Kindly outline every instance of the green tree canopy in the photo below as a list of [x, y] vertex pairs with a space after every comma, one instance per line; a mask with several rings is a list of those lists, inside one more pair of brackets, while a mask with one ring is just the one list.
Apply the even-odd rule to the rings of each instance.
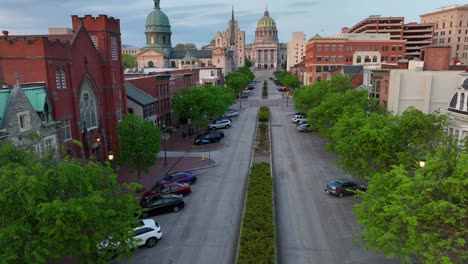
[[246, 68], [250, 68], [254, 65], [253, 64], [246, 56], [245, 61], [245, 66]]
[[248, 85], [251, 81], [251, 80], [247, 74], [240, 72], [236, 71], [231, 73], [226, 76], [225, 81], [226, 85], [235, 92], [233, 94], [237, 94], [243, 91]]
[[117, 128], [117, 132], [120, 138], [120, 144], [117, 157], [118, 162], [123, 165], [127, 165], [132, 170], [137, 172], [139, 183], [140, 181], [141, 172], [148, 173], [151, 167], [155, 164], [160, 147], [161, 134], [159, 128], [153, 125], [151, 120], [145, 120], [138, 116], [129, 114], [120, 122]]
[[235, 96], [232, 90], [220, 87], [209, 85], [204, 86], [190, 87], [186, 87], [177, 92], [172, 98], [172, 107], [175, 115], [183, 122], [189, 119], [191, 119], [194, 124], [200, 127], [205, 127], [208, 123], [209, 118], [222, 115], [229, 106], [234, 103]]
[[275, 71], [274, 74], [277, 79], [281, 82], [281, 84], [289, 88], [293, 88], [295, 89], [299, 88], [301, 84], [301, 80], [295, 75], [292, 74], [292, 73], [285, 71]]
[[468, 210], [467, 206], [468, 174], [468, 155], [443, 146], [433, 157], [428, 159], [425, 167], [415, 171], [407, 170], [400, 166], [394, 166], [389, 172], [376, 175], [369, 184], [367, 192], [359, 194], [363, 201], [354, 207], [354, 211], [358, 219], [359, 223], [363, 225], [363, 239], [366, 244], [367, 248], [373, 248], [389, 257], [400, 257], [410, 263], [409, 256], [414, 256], [424, 263], [466, 263], [468, 259]]
[[193, 43], [178, 43], [174, 48], [174, 50], [197, 50], [197, 48], [195, 44]]
[[126, 69], [130, 68], [134, 68], [138, 67], [138, 65], [136, 59], [136, 58], [129, 54], [122, 54], [122, 59], [124, 68]]
[[134, 214], [139, 208], [138, 202], [134, 196], [130, 195], [127, 186], [118, 184], [117, 177], [109, 166], [105, 166], [92, 162], [85, 163], [76, 161], [53, 162], [39, 157], [29, 149], [18, 150], [9, 142], [0, 144], [0, 224], [1, 228], [0, 237], [1, 250], [0, 257], [2, 263], [45, 263], [50, 260], [70, 256], [80, 257], [83, 262], [105, 263], [104, 259], [109, 257], [109, 252], [102, 252], [101, 259], [94, 259], [98, 250], [97, 245], [111, 236], [113, 242], [123, 244], [115, 252], [116, 256], [130, 255], [132, 248], [125, 242], [132, 238], [132, 229], [136, 224]]

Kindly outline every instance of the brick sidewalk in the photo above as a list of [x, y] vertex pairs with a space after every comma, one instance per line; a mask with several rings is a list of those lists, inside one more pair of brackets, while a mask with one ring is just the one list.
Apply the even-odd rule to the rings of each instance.
[[[222, 148], [228, 144], [224, 143], [217, 143], [198, 146], [192, 145], [194, 136], [183, 138], [179, 131], [175, 131], [172, 135], [168, 136], [166, 143], [166, 148], [168, 152], [174, 151], [179, 152], [200, 152], [199, 157], [184, 157], [186, 156], [178, 157], [167, 157], [167, 166], [164, 166], [164, 158], [158, 158], [155, 165], [151, 169], [149, 174], [141, 173], [141, 183], [145, 189], [151, 188], [154, 184], [168, 172], [188, 170], [195, 170], [208, 167], [216, 166], [216, 161], [211, 159], [206, 158], [202, 161], [202, 155], [206, 152]], [[137, 172], [130, 172], [126, 166], [118, 169], [117, 172], [119, 182], [123, 183], [138, 182]], [[164, 153], [164, 145], [162, 142], [161, 145], [160, 151]]]

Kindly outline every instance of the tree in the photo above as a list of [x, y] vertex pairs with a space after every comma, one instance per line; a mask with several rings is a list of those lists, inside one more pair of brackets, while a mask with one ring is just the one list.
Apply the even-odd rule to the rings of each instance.
[[197, 50], [197, 48], [195, 44], [193, 43], [178, 43], [174, 48], [174, 50]]
[[437, 151], [433, 157], [427, 159], [426, 166], [415, 170], [408, 170], [401, 166], [393, 166], [389, 172], [376, 175], [369, 184], [367, 192], [358, 194], [362, 198], [362, 202], [356, 205], [354, 210], [359, 222], [363, 227], [363, 232], [362, 236], [367, 248], [373, 248], [389, 257], [399, 257], [410, 263], [409, 256], [414, 256], [424, 263], [466, 263], [468, 259], [468, 229], [467, 197], [468, 181], [468, 154], [456, 150], [452, 147], [445, 145]]
[[241, 72], [233, 72], [229, 74], [225, 77], [225, 82], [228, 87], [229, 88], [233, 90], [234, 94], [238, 94], [244, 90], [248, 85], [251, 81], [248, 75], [245, 74]]
[[132, 68], [136, 68], [138, 65], [136, 59], [132, 55], [128, 54], [123, 54], [122, 57], [123, 65], [125, 69]]
[[132, 171], [136, 171], [138, 176], [138, 181], [140, 181], [141, 172], [148, 173], [150, 168], [155, 164], [160, 147], [161, 134], [159, 128], [153, 125], [153, 123], [149, 120], [145, 120], [138, 116], [129, 114], [120, 122], [117, 128], [117, 132], [120, 138], [120, 144], [117, 157], [118, 162], [123, 165], [127, 165]]
[[247, 58], [245, 58], [245, 67], [247, 68], [251, 68], [253, 65], [253, 63]]
[[98, 259], [94, 259], [99, 250], [97, 246], [106, 239], [111, 237], [112, 242], [122, 244], [114, 253], [119, 257], [131, 254], [132, 246], [125, 242], [132, 238], [132, 229], [135, 225], [134, 213], [139, 209], [138, 200], [128, 192], [129, 185], [120, 185], [117, 181], [117, 177], [110, 167], [93, 162], [73, 161], [75, 160], [56, 162], [38, 156], [30, 149], [16, 149], [10, 142], [0, 144], [0, 216], [1, 229], [0, 236], [1, 251], [0, 258], [2, 263], [45, 263], [50, 260], [70, 256], [75, 256], [84, 262], [105, 263], [105, 259], [109, 257], [109, 252], [102, 251]]
[[174, 113], [179, 119], [182, 122], [184, 122], [190, 118], [194, 124], [201, 127], [205, 127], [208, 123], [208, 118], [214, 117], [222, 115], [225, 111], [234, 101], [234, 94], [232, 90], [210, 85], [204, 85], [206, 86], [188, 87], [184, 88], [177, 92], [172, 98], [172, 106]]

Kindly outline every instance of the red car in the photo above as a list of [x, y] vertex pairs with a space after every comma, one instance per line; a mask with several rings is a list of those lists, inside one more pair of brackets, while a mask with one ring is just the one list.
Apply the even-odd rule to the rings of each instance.
[[159, 184], [155, 185], [152, 189], [148, 191], [143, 194], [142, 201], [147, 201], [155, 197], [163, 195], [172, 194], [180, 194], [184, 196], [185, 196], [191, 193], [191, 188], [189, 184], [185, 183], [179, 183], [174, 182], [170, 183], [164, 184]]

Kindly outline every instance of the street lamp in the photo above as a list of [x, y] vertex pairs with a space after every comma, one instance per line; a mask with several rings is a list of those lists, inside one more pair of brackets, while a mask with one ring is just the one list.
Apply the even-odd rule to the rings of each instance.
[[423, 157], [422, 156], [419, 160], [419, 167], [422, 168], [425, 166], [426, 162], [425, 158]]
[[166, 138], [165, 133], [166, 135], [166, 128], [165, 124], [162, 125], [163, 131], [163, 138], [164, 154], [164, 166], [167, 166], [168, 162], [167, 164], [167, 153], [166, 142]]
[[111, 149], [108, 154], [108, 159], [111, 163], [114, 159], [114, 154]]

